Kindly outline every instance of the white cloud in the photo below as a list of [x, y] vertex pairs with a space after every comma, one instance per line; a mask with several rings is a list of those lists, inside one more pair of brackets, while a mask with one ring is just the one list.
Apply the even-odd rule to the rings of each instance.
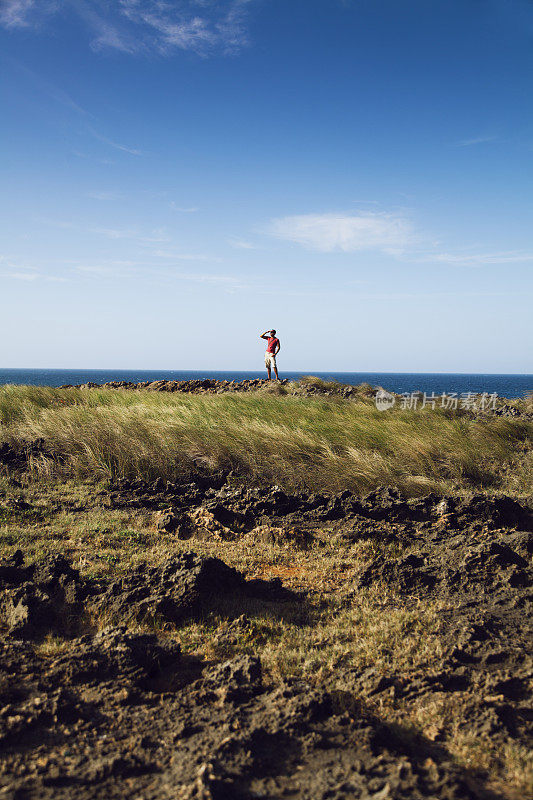
[[0, 255], [0, 267], [3, 271], [0, 272], [0, 278], [14, 279], [27, 282], [31, 282], [39, 280], [44, 281], [61, 282], [66, 280], [65, 278], [49, 274], [41, 271], [33, 265], [26, 263], [19, 263], [4, 255]]
[[[83, 117], [92, 117], [92, 114], [73, 99], [68, 93], [58, 86], [51, 82], [43, 78], [40, 74], [29, 68], [24, 64], [13, 58], [8, 57], [7, 59], [12, 67], [27, 78], [42, 92], [54, 101], [79, 115]], [[0, 11], [0, 22], [7, 26], [1, 11]], [[0, 8], [3, 0], [0, 0]]]
[[206, 254], [185, 253], [177, 251], [157, 249], [152, 254], [155, 258], [191, 261], [220, 261], [220, 259], [216, 257], [212, 257]]
[[239, 278], [230, 275], [226, 275], [194, 273], [173, 273], [173, 277], [183, 280], [195, 282], [219, 285], [234, 288], [243, 288], [244, 285]]
[[142, 151], [136, 148], [131, 147], [114, 141], [100, 134], [92, 128], [89, 128], [89, 131], [93, 137], [102, 142], [116, 149], [127, 153], [131, 155], [139, 156], [143, 155]]
[[144, 245], [149, 245], [168, 242], [171, 241], [163, 229], [155, 229], [147, 235], [141, 233], [135, 230], [129, 229], [119, 229], [98, 227], [90, 229], [90, 232], [107, 237], [107, 238], [117, 240], [133, 240], [139, 244]]
[[0, 4], [0, 23], [6, 27], [24, 27], [29, 25], [36, 5], [35, 0], [3, 0]]
[[498, 137], [494, 135], [487, 135], [483, 136], [480, 136], [468, 139], [462, 140], [456, 143], [456, 146], [461, 147], [466, 147], [473, 146], [486, 143], [490, 143], [496, 141]]
[[110, 49], [116, 50], [128, 54], [134, 54], [138, 52], [142, 49], [142, 45], [136, 38], [120, 32], [117, 27], [109, 23], [95, 15], [91, 15], [92, 19], [92, 27], [96, 30], [96, 35], [91, 44], [91, 48], [96, 51]]
[[226, 53], [235, 52], [247, 43], [245, 24], [246, 10], [251, 0], [222, 0], [216, 3], [200, 2], [196, 0], [184, 0], [178, 3], [161, 2], [161, 0], [119, 0], [122, 14], [139, 29], [143, 31], [144, 44], [151, 49], [167, 52], [175, 48], [194, 51], [200, 54], [205, 55], [214, 50], [220, 49]]
[[[180, 0], [174, 3], [163, 0], [117, 0], [113, 3], [104, 4], [96, 0], [85, 0], [71, 4], [91, 31], [93, 49], [114, 49], [125, 53], [156, 52], [167, 54], [177, 49], [193, 51], [203, 56], [216, 52], [228, 54], [235, 53], [248, 43], [246, 25], [248, 9], [253, 0], [220, 0], [213, 2], [206, 0]], [[0, 24], [10, 28], [35, 27], [44, 16], [50, 16], [70, 5], [68, 0], [0, 0]]]
[[169, 206], [174, 210], [178, 212], [185, 213], [194, 213], [199, 211], [199, 208], [195, 206], [193, 207], [181, 207], [177, 205], [174, 201], [170, 201]]
[[256, 249], [256, 246], [252, 243], [246, 240], [241, 239], [237, 238], [231, 238], [227, 240], [231, 246], [237, 249], [252, 250]]
[[[162, 280], [166, 282], [175, 280], [203, 284], [218, 286], [229, 291], [234, 291], [245, 288], [245, 284], [237, 276], [211, 273], [183, 272], [169, 268], [162, 269], [160, 264], [122, 260], [105, 260], [99, 263], [91, 263], [73, 264], [73, 269], [78, 273], [91, 279], [113, 279]], [[182, 256], [186, 259], [195, 257]]]
[[310, 249], [325, 252], [339, 251], [350, 252], [365, 250], [378, 250], [393, 254], [401, 254], [412, 242], [414, 238], [412, 223], [404, 216], [396, 213], [382, 213], [360, 212], [353, 214], [336, 214], [332, 213], [296, 215], [273, 219], [267, 227], [266, 232], [278, 238], [294, 242]]
[[45, 281], [64, 281], [65, 278], [43, 273], [30, 264], [25, 263], [23, 264], [14, 261], [7, 257], [2, 255], [0, 258], [0, 267], [3, 271], [0, 272], [0, 278], [12, 279], [27, 282], [33, 282], [38, 280]]
[[126, 229], [119, 229], [103, 228], [97, 227], [99, 228], [92, 228], [90, 232], [100, 235], [104, 236], [111, 239], [131, 239], [136, 238], [137, 234], [135, 231]]
[[42, 274], [35, 272], [5, 272], [0, 274], [0, 278], [6, 278], [19, 280], [28, 282], [32, 282], [38, 280], [54, 282], [62, 282], [66, 281], [66, 278], [55, 276]]
[[92, 264], [79, 265], [75, 267], [76, 271], [94, 278], [113, 278], [128, 279], [136, 276], [138, 270], [129, 262], [122, 262], [118, 261], [114, 263]]
[[[28, 78], [34, 85], [40, 91], [55, 102], [84, 118], [94, 118], [94, 115], [78, 103], [66, 92], [58, 86], [42, 78], [39, 74], [28, 68], [14, 59], [9, 59], [12, 66]], [[117, 150], [136, 156], [141, 156], [145, 154], [138, 148], [127, 145], [109, 138], [102, 134], [92, 126], [86, 123], [84, 127], [87, 132], [95, 139]], [[82, 153], [75, 152], [77, 156], [84, 157]], [[101, 163], [112, 163], [107, 161]], [[0, 15], [0, 23], [2, 18]]]
[[78, 150], [72, 150], [71, 154], [77, 158], [91, 161], [95, 163], [106, 165], [106, 166], [115, 164], [114, 160], [107, 158], [102, 158], [96, 157], [92, 154], [82, 152]]
[[441, 253], [429, 254], [425, 260], [430, 260], [444, 263], [471, 266], [476, 266], [496, 264], [525, 263], [533, 261], [533, 253], [529, 253], [521, 251], [505, 251], [501, 252], [492, 252], [463, 254]]

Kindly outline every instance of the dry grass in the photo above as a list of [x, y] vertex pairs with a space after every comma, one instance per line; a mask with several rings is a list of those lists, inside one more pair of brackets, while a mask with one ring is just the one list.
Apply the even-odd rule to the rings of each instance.
[[518, 446], [528, 445], [533, 426], [527, 422], [497, 418], [477, 420], [458, 414], [432, 409], [378, 412], [372, 403], [348, 401], [335, 398], [312, 398], [277, 395], [267, 390], [251, 394], [190, 395], [102, 390], [62, 390], [11, 386], [0, 388], [0, 439], [14, 443], [43, 438], [55, 457], [34, 459], [33, 468], [42, 475], [58, 474], [79, 476], [164, 478], [177, 481], [196, 471], [199, 464], [207, 468], [232, 470], [257, 482], [277, 483], [287, 487], [321, 491], [366, 490], [383, 484], [396, 486], [413, 495], [433, 490], [484, 488], [498, 485], [502, 466], [512, 458]]
[[[64, 552], [85, 575], [94, 578], [120, 576], [142, 561], [155, 565], [178, 553], [189, 550], [218, 557], [243, 572], [248, 578], [281, 576], [284, 585], [295, 590], [307, 589], [304, 601], [281, 605], [239, 600], [233, 607], [177, 627], [154, 620], [144, 623], [126, 622], [133, 630], [150, 630], [179, 641], [185, 653], [212, 661], [247, 653], [261, 656], [266, 681], [273, 684], [286, 677], [300, 677], [314, 685], [353, 693], [352, 677], [368, 667], [375, 669], [375, 683], [381, 675], [416, 676], [442, 670], [442, 653], [449, 645], [443, 620], [448, 612], [442, 601], [406, 601], [391, 588], [354, 589], [356, 573], [380, 552], [385, 558], [397, 553], [398, 544], [362, 541], [350, 545], [332, 537], [326, 525], [319, 527], [317, 545], [303, 551], [288, 544], [269, 544], [242, 537], [229, 542], [192, 540], [182, 541], [172, 534], [162, 534], [154, 529], [150, 511], [105, 508], [98, 486], [73, 480], [47, 484], [27, 481], [22, 488], [12, 485], [7, 478], [0, 478], [0, 491], [10, 498], [23, 494], [27, 502], [44, 512], [25, 521], [16, 517], [0, 519], [0, 556], [22, 547], [30, 560], [51, 552]], [[382, 719], [444, 747], [459, 764], [473, 772], [487, 774], [498, 796], [515, 799], [530, 796], [532, 779], [530, 754], [521, 745], [471, 733], [462, 723], [468, 718], [470, 708], [481, 699], [470, 692], [433, 692], [425, 696], [402, 699], [387, 691], [367, 697], [356, 692]], [[36, 647], [43, 657], [55, 659], [71, 647], [69, 639], [51, 635]], [[85, 633], [118, 622], [104, 613], [83, 621]]]

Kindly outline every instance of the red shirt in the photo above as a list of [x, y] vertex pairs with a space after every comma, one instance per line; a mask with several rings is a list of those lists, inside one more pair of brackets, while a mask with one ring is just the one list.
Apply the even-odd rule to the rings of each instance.
[[279, 339], [275, 337], [270, 337], [268, 340], [266, 353], [274, 353], [276, 348], [279, 343]]

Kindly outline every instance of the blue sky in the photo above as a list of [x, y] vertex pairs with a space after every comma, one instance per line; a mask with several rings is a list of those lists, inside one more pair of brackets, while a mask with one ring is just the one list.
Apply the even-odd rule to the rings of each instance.
[[533, 372], [531, 337], [533, 242], [532, 156], [533, 3], [521, 0], [182, 0], [0, 0], [1, 138], [2, 166], [0, 273], [2, 350], [0, 366], [175, 369], [261, 369], [263, 349], [257, 333], [275, 326], [282, 341], [280, 370], [328, 371]]

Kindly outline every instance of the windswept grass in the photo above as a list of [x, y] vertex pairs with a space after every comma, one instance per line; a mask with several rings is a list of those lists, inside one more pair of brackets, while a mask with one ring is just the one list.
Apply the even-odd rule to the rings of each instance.
[[180, 480], [201, 467], [232, 470], [255, 481], [277, 483], [289, 488], [338, 491], [343, 489], [364, 490], [383, 484], [394, 485], [413, 495], [438, 488], [483, 488], [497, 485], [502, 465], [512, 458], [517, 447], [527, 444], [533, 426], [527, 422], [497, 418], [479, 420], [435, 409], [378, 412], [372, 403], [346, 401], [334, 398], [278, 396], [264, 392], [246, 394], [194, 395], [106, 390], [62, 390], [46, 388], [8, 386], [0, 388], [0, 440], [15, 443], [43, 438], [54, 458], [35, 457], [33, 467], [37, 472], [85, 477], [136, 477]]

